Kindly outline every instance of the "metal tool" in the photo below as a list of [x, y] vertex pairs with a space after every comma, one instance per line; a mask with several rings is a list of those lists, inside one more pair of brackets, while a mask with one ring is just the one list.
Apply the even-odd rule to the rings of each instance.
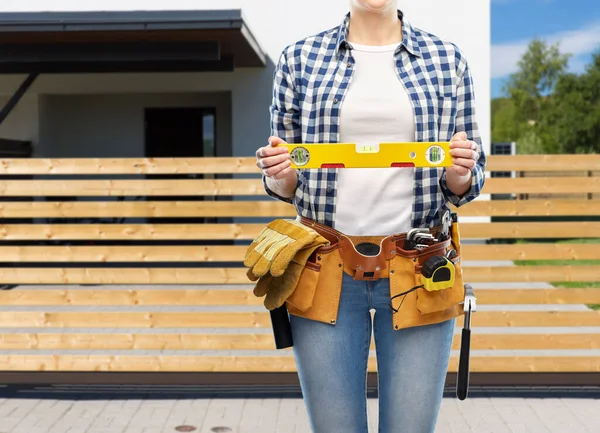
[[418, 241], [422, 241], [437, 242], [437, 240], [432, 234], [426, 233], [417, 233], [414, 237], [415, 240]]
[[413, 228], [408, 231], [404, 245], [404, 250], [411, 250], [416, 249], [417, 244], [423, 244], [417, 240], [419, 235], [421, 240], [424, 237], [433, 236], [429, 234], [429, 229], [425, 228]]
[[471, 313], [476, 311], [476, 298], [472, 286], [468, 284], [465, 284], [465, 295], [463, 307], [465, 313], [464, 324], [462, 332], [457, 384], [457, 397], [461, 400], [465, 400], [468, 394], [469, 382], [469, 369], [471, 330]]
[[452, 218], [451, 213], [449, 210], [445, 210], [442, 216], [441, 220], [441, 224], [442, 228], [439, 237], [440, 241], [444, 241], [448, 239], [450, 235], [450, 228], [452, 224]]

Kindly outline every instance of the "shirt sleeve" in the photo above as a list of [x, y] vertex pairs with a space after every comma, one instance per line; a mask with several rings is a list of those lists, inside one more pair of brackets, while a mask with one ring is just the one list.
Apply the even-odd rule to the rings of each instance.
[[486, 157], [482, 145], [482, 141], [476, 119], [475, 101], [473, 83], [470, 71], [467, 64], [457, 91], [457, 108], [455, 133], [462, 132], [466, 132], [468, 139], [475, 142], [477, 144], [480, 157], [476, 164], [472, 173], [472, 178], [469, 190], [461, 196], [455, 194], [447, 187], [445, 168], [440, 180], [440, 185], [444, 194], [450, 203], [458, 207], [470, 202], [479, 196], [485, 183], [485, 177]]
[[[280, 57], [274, 73], [273, 91], [272, 102], [269, 109], [271, 121], [271, 135], [281, 138], [288, 143], [301, 143], [300, 108], [299, 101], [295, 85], [286, 54], [286, 49]], [[263, 174], [263, 183], [266, 193], [273, 198], [289, 203], [293, 203], [293, 197], [287, 198], [279, 196], [267, 186], [266, 178]], [[298, 183], [296, 189], [300, 186], [301, 180], [300, 170], [297, 170], [298, 178]]]

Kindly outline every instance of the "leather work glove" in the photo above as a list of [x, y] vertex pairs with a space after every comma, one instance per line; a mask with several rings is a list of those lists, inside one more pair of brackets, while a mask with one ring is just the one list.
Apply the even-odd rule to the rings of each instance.
[[254, 277], [260, 278], [268, 273], [275, 277], [279, 277], [283, 275], [287, 267], [298, 251], [314, 242], [320, 235], [312, 229], [294, 220], [275, 220], [268, 225], [251, 244], [248, 249], [245, 256], [244, 265], [250, 269]]
[[315, 250], [328, 243], [327, 239], [320, 237], [310, 245], [298, 251], [290, 262], [281, 276], [275, 277], [269, 274], [264, 276], [259, 279], [253, 292], [258, 297], [266, 296], [263, 304], [268, 310], [272, 310], [282, 306], [295, 290], [302, 273], [308, 260]]

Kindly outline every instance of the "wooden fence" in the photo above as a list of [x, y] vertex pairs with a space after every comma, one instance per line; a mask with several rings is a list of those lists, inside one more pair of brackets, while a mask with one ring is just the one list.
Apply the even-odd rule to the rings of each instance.
[[[24, 159], [0, 160], [0, 242], [0, 284], [17, 286], [0, 292], [0, 371], [121, 372], [295, 372], [295, 365], [291, 350], [275, 351], [268, 313], [253, 295], [240, 262], [248, 243], [265, 224], [245, 221], [252, 218], [294, 217], [294, 208], [266, 197], [252, 158], [189, 159]], [[600, 266], [592, 264], [577, 265], [577, 260], [600, 260], [600, 247], [591, 243], [543, 243], [540, 238], [600, 238], [600, 222], [585, 220], [600, 215], [600, 199], [543, 199], [492, 201], [478, 200], [458, 210], [463, 240], [536, 238], [536, 243], [497, 244], [474, 243], [463, 246], [464, 278], [475, 287], [480, 310], [473, 316], [472, 372], [599, 372], [600, 313], [581, 305], [600, 304], [600, 290], [591, 286], [600, 280]], [[548, 177], [488, 178], [484, 194], [557, 194], [600, 193], [598, 177]], [[599, 170], [600, 155], [489, 156], [489, 171], [565, 172]], [[572, 216], [578, 222], [463, 222], [466, 216]], [[567, 260], [570, 264], [490, 266], [476, 262], [493, 260]], [[532, 288], [530, 283], [583, 281], [580, 288]], [[216, 179], [184, 179], [188, 174], [218, 175]], [[202, 200], [202, 196], [236, 197], [236, 200]], [[449, 373], [457, 370], [457, 353], [453, 352]], [[178, 218], [181, 222], [155, 223], [157, 218]], [[173, 179], [151, 179], [158, 175], [174, 175]], [[202, 223], [203, 218], [216, 218], [217, 223]], [[370, 358], [369, 369], [375, 371], [375, 357]], [[226, 175], [246, 175], [242, 178], [222, 178]], [[482, 283], [502, 283], [491, 289]], [[578, 308], [555, 308], [556, 303]], [[460, 347], [457, 333], [453, 349]]]

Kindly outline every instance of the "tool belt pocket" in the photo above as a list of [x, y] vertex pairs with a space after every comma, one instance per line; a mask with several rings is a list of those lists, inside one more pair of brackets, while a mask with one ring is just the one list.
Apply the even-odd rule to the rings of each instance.
[[454, 267], [454, 282], [446, 287], [442, 285], [439, 290], [430, 291], [422, 288], [416, 291], [416, 305], [420, 314], [427, 314], [444, 311], [464, 301], [464, 285], [460, 260], [460, 240], [456, 223], [453, 223], [451, 245], [446, 249], [434, 251], [430, 254], [426, 254], [419, 257], [413, 262], [415, 275], [415, 282], [417, 286], [423, 284], [423, 276], [422, 274], [423, 266], [430, 257], [437, 255], [445, 255], [448, 251], [455, 250], [457, 255], [450, 259]]
[[343, 271], [339, 250], [337, 244], [318, 248], [307, 263], [296, 288], [287, 301], [288, 310], [290, 314], [327, 323], [335, 323], [340, 299]]
[[299, 311], [304, 312], [311, 308], [313, 304], [314, 297], [318, 283], [321, 270], [321, 264], [311, 259], [319, 254], [313, 254], [313, 256], [307, 261], [298, 281], [296, 287], [292, 293], [287, 299], [287, 303]]

